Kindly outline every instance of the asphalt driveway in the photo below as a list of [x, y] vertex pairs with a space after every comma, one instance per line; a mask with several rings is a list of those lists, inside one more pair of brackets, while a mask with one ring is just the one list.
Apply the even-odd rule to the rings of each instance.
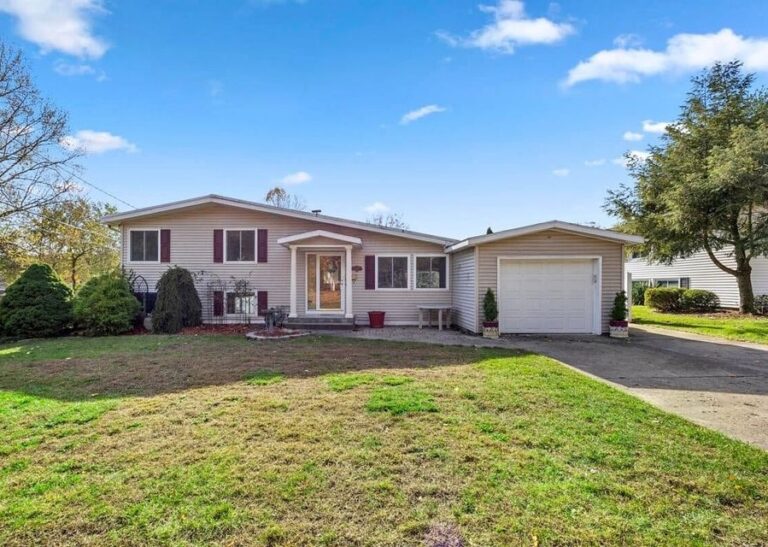
[[[737, 345], [674, 333], [633, 329], [631, 338], [625, 341], [593, 336], [521, 336], [505, 337], [493, 345], [523, 349], [545, 354], [582, 371], [613, 383], [635, 395], [663, 409], [680, 415], [694, 422], [720, 431], [730, 436], [768, 449], [768, 347]], [[388, 328], [380, 330], [363, 329], [346, 335], [358, 337], [464, 345], [491, 345], [487, 340], [450, 331], [439, 331], [433, 329]]]

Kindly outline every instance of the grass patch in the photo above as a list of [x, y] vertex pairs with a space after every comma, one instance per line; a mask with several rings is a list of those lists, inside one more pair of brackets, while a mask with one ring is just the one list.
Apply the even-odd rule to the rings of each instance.
[[437, 412], [438, 408], [431, 396], [423, 391], [415, 389], [398, 387], [383, 387], [373, 391], [366, 405], [367, 410], [373, 412], [387, 412], [396, 415], [424, 412]]
[[724, 312], [712, 314], [674, 314], [657, 312], [646, 306], [632, 306], [632, 321], [635, 323], [689, 332], [731, 340], [768, 344], [768, 317], [750, 317], [734, 313]]
[[[487, 348], [463, 348], [315, 337], [256, 344], [239, 337], [201, 335], [22, 341], [0, 347], [0, 545], [53, 544], [363, 544], [422, 545], [426, 537], [460, 537], [471, 545], [548, 544], [666, 544], [768, 544], [768, 457], [766, 453], [664, 413], [628, 395], [587, 378], [541, 356]], [[262, 391], [245, 380], [266, 361], [281, 381]]]
[[268, 370], [261, 370], [249, 374], [246, 378], [246, 382], [251, 385], [265, 386], [278, 383], [284, 380], [285, 376], [281, 373]]
[[328, 387], [332, 390], [338, 392], [349, 390], [359, 386], [373, 383], [376, 379], [375, 375], [363, 373], [343, 373], [339, 374], [330, 374], [325, 377]]

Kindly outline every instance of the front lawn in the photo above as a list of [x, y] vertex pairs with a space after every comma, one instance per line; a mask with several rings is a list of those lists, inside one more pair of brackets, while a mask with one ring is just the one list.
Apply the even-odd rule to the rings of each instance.
[[186, 544], [397, 545], [422, 544], [426, 535], [461, 535], [473, 545], [608, 543], [632, 544], [693, 543], [760, 544], [768, 542], [768, 457], [766, 453], [657, 410], [632, 397], [583, 376], [541, 356], [494, 350], [312, 337], [259, 344], [230, 336], [136, 336], [101, 339], [74, 338], [0, 345], [0, 544]]
[[768, 317], [751, 317], [729, 312], [724, 312], [712, 314], [683, 314], [661, 313], [644, 306], [632, 306], [632, 322], [640, 324], [673, 329], [732, 340], [768, 344]]

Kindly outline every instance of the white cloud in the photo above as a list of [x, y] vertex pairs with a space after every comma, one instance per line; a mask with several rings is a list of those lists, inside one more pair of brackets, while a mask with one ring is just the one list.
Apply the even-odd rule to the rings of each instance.
[[643, 120], [642, 125], [643, 131], [647, 133], [661, 134], [665, 133], [668, 126], [671, 125], [671, 122], [657, 122], [650, 120]]
[[40, 46], [43, 52], [56, 51], [83, 58], [99, 58], [107, 51], [108, 46], [104, 40], [93, 35], [91, 27], [91, 19], [94, 15], [105, 12], [101, 0], [0, 0], [0, 11], [14, 16], [18, 22], [18, 31], [23, 38]]
[[[643, 161], [647, 160], [650, 156], [649, 152], [637, 150], [632, 150], [626, 154], [638, 160]], [[626, 167], [628, 164], [628, 159], [625, 154], [625, 156], [619, 157], [612, 160], [612, 163]]]
[[768, 71], [768, 38], [752, 38], [740, 36], [727, 27], [718, 32], [709, 34], [678, 34], [668, 40], [666, 50], [660, 51], [630, 47], [622, 47], [600, 51], [570, 70], [565, 82], [566, 87], [588, 80], [600, 80], [618, 83], [638, 82], [641, 78], [667, 72], [696, 70], [709, 66], [718, 61], [742, 60], [747, 71]]
[[450, 45], [496, 51], [507, 54], [514, 53], [515, 48], [522, 45], [543, 44], [553, 44], [576, 32], [572, 25], [565, 23], [557, 23], [544, 17], [530, 18], [525, 14], [524, 3], [520, 0], [499, 0], [495, 6], [479, 5], [480, 10], [493, 16], [493, 21], [484, 27], [473, 31], [466, 37], [458, 37], [446, 32], [437, 32], [438, 36]]
[[372, 214], [382, 214], [390, 211], [390, 207], [379, 201], [377, 201], [365, 207], [364, 208], [365, 212]]
[[629, 33], [617, 36], [613, 41], [614, 45], [620, 48], [635, 48], [639, 47], [642, 43], [642, 39], [636, 34]]
[[313, 178], [308, 172], [301, 171], [287, 175], [281, 179], [281, 182], [286, 185], [296, 185], [305, 183], [310, 182]]
[[96, 71], [91, 65], [85, 64], [75, 64], [59, 61], [54, 64], [54, 71], [63, 76], [75, 76], [92, 75], [96, 73]]
[[566, 168], [559, 168], [552, 171], [552, 174], [559, 177], [565, 177], [569, 175], [570, 174], [570, 170]]
[[644, 138], [643, 134], [635, 132], [630, 131], [626, 131], [623, 135], [623, 139], [626, 141], [639, 141], [643, 139]]
[[596, 167], [600, 166], [605, 165], [606, 161], [603, 157], [599, 159], [591, 160], [586, 160], [584, 163], [585, 166], [590, 167]]
[[65, 136], [61, 143], [66, 148], [72, 150], [80, 150], [87, 154], [101, 154], [107, 152], [121, 150], [127, 152], [136, 152], [138, 148], [124, 138], [104, 131], [80, 130], [73, 135]]
[[446, 110], [445, 108], [434, 104], [431, 104], [409, 112], [402, 116], [400, 122], [401, 125], [405, 125], [432, 114], [443, 112]]

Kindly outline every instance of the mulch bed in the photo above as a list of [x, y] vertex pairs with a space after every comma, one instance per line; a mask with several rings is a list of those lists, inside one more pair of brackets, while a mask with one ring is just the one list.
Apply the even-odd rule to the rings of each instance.
[[263, 327], [254, 325], [242, 324], [224, 324], [216, 325], [206, 324], [195, 327], [187, 327], [182, 330], [181, 334], [186, 335], [209, 335], [213, 334], [220, 335], [232, 335], [245, 334], [257, 330], [262, 330]]

